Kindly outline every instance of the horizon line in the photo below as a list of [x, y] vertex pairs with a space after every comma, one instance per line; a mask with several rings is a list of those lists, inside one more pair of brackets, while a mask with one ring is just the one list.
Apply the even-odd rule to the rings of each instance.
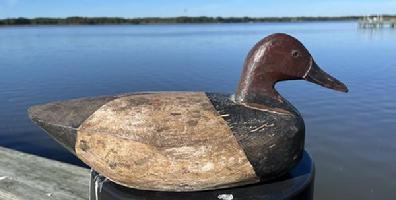
[[368, 15], [349, 15], [327, 16], [329, 15], [307, 16], [302, 15], [300, 16], [209, 16], [205, 15], [197, 16], [186, 16], [182, 15], [176, 16], [169, 16], [163, 17], [157, 16], [135, 17], [131, 17], [109, 16], [90, 16], [74, 15], [59, 17], [47, 17], [43, 16], [31, 17], [24, 17], [22, 16], [18, 17], [14, 17], [0, 18], [0, 20], [11, 19], [16, 19], [20, 18], [29, 19], [37, 19], [41, 18], [56, 19], [63, 19], [76, 17], [77, 18], [111, 18], [130, 19], [134, 19], [155, 18], [165, 19], [170, 18], [196, 18], [200, 17], [215, 18], [333, 18], [354, 17], [376, 16], [396, 17], [396, 14], [370, 14]]

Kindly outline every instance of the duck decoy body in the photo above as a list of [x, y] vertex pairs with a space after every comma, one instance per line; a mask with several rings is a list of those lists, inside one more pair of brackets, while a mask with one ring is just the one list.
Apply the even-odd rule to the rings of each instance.
[[274, 89], [275, 83], [279, 81], [303, 79], [339, 91], [347, 92], [346, 86], [320, 69], [306, 48], [296, 39], [286, 34], [279, 33], [268, 36], [257, 43], [249, 53], [244, 64], [240, 82], [235, 95], [199, 92], [149, 92], [79, 99], [34, 106], [28, 110], [30, 118], [56, 140], [89, 166], [115, 182], [128, 187], [147, 190], [172, 191], [193, 191], [223, 188], [271, 180], [285, 174], [299, 162], [303, 153], [305, 132], [303, 119], [297, 110]]

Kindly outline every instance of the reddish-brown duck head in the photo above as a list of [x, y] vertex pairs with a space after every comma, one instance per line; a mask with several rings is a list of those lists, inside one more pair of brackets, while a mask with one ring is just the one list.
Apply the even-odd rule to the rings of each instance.
[[239, 85], [236, 94], [236, 100], [239, 102], [246, 102], [255, 101], [261, 98], [268, 98], [268, 97], [279, 100], [281, 98], [275, 90], [274, 87], [275, 83], [279, 81], [290, 80], [301, 80], [303, 79], [315, 83], [324, 87], [344, 92], [348, 91], [347, 87], [344, 84], [320, 69], [304, 45], [295, 38], [289, 35], [281, 33], [273, 34], [259, 41], [250, 51], [245, 61]]

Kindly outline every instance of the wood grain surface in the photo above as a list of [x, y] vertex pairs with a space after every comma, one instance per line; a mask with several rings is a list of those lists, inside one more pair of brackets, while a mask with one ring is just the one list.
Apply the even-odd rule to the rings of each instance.
[[88, 199], [89, 189], [90, 173], [88, 169], [36, 156], [0, 147], [0, 200], [84, 200]]
[[168, 191], [192, 191], [213, 189], [253, 183], [259, 180], [245, 154], [233, 135], [227, 123], [216, 111], [205, 94], [200, 92], [176, 92], [172, 93], [160, 93], [129, 95], [118, 98], [104, 105], [94, 113], [79, 127], [77, 135], [76, 153], [78, 157], [99, 172], [119, 184], [138, 189]]

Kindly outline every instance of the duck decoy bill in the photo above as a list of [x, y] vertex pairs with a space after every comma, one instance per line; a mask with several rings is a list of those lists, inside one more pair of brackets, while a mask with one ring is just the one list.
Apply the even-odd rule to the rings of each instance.
[[335, 78], [325, 72], [317, 65], [315, 61], [312, 61], [312, 64], [307, 73], [304, 79], [311, 82], [322, 86], [327, 88], [332, 89], [343, 92], [348, 92], [348, 88], [341, 82]]

